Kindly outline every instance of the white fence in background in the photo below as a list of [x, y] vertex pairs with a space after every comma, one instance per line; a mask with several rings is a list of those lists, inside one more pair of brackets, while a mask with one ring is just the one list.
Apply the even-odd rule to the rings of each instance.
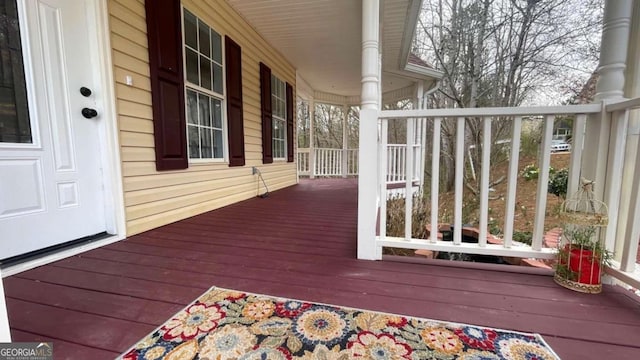
[[[407, 121], [407, 129], [413, 129], [415, 121], [428, 121], [433, 131], [433, 138], [427, 141], [433, 149], [429, 172], [433, 174], [440, 174], [441, 139], [442, 123], [447, 122], [456, 129], [454, 158], [456, 166], [455, 173], [453, 223], [453, 241], [443, 241], [434, 236], [429, 239], [411, 238], [412, 220], [411, 211], [405, 211], [405, 237], [390, 237], [386, 235], [387, 200], [383, 198], [380, 205], [379, 235], [376, 239], [376, 247], [390, 247], [486, 255], [540, 258], [554, 258], [556, 249], [543, 248], [544, 230], [551, 147], [555, 117], [560, 116], [575, 116], [573, 143], [569, 167], [568, 194], [574, 194], [580, 179], [580, 165], [582, 161], [585, 124], [588, 116], [603, 116], [602, 121], [612, 121], [617, 149], [610, 158], [613, 169], [621, 171], [629, 114], [634, 109], [640, 107], [640, 98], [614, 104], [597, 104], [547, 107], [489, 108], [380, 111], [379, 121], [382, 131], [379, 162], [387, 165], [387, 172], [380, 171], [380, 191], [387, 191], [386, 181], [404, 182], [407, 193], [413, 186], [412, 182], [398, 174], [414, 173], [422, 164], [416, 162], [417, 156], [404, 154], [407, 144], [386, 144], [388, 123], [390, 119]], [[513, 239], [521, 131], [523, 118], [536, 119], [542, 122], [543, 127], [538, 180], [536, 198], [532, 245], [515, 244]], [[489, 184], [492, 123], [496, 119], [511, 121], [512, 129], [505, 203], [505, 214], [502, 244], [487, 244], [489, 216]], [[462, 243], [464, 171], [466, 145], [465, 126], [468, 118], [481, 119], [482, 130], [481, 161], [478, 165], [480, 207], [479, 212], [479, 243]], [[640, 181], [635, 181], [627, 233], [632, 235], [626, 238], [607, 239], [610, 248], [619, 250], [615, 256], [621, 263], [607, 271], [628, 283], [640, 284], [635, 260], [640, 234], [640, 223], [630, 218], [640, 214], [640, 202], [638, 194], [640, 190]], [[433, 176], [430, 183], [423, 186], [430, 186], [431, 234], [438, 234], [439, 212], [439, 176]], [[609, 219], [617, 219], [618, 207], [609, 206]], [[413, 197], [406, 197], [405, 210], [413, 209]], [[634, 179], [640, 179], [640, 166], [636, 166]], [[408, 131], [407, 138], [411, 139], [414, 135]], [[637, 153], [640, 159], [640, 147]]]

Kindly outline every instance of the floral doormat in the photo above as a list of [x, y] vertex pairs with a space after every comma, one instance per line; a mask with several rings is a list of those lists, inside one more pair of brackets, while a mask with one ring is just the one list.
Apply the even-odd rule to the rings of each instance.
[[381, 313], [246, 293], [214, 287], [138, 343], [120, 358], [127, 360], [193, 360], [255, 359], [259, 360], [304, 359], [340, 360], [345, 359], [439, 359], [491, 360], [495, 359], [536, 360], [559, 359], [538, 334], [530, 334]]

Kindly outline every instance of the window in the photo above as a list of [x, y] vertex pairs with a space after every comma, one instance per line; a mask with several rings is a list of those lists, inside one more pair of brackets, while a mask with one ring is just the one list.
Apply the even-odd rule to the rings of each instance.
[[189, 159], [225, 159], [225, 115], [222, 106], [225, 101], [223, 78], [223, 66], [222, 41], [221, 36], [185, 8], [183, 14], [184, 38], [185, 70], [187, 136], [189, 152]]
[[5, 1], [0, 6], [0, 53], [0, 143], [32, 143], [31, 127], [27, 102], [27, 96], [24, 72], [17, 7], [15, 1]]
[[286, 133], [287, 119], [286, 115], [287, 111], [286, 104], [286, 87], [285, 82], [272, 75], [271, 80], [272, 104], [272, 113], [273, 119], [272, 123], [273, 153], [273, 159], [284, 159], [287, 157], [286, 150], [286, 140], [287, 138]]

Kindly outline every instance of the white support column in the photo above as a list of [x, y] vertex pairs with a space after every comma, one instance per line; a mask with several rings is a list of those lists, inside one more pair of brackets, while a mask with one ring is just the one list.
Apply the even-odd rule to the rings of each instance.
[[[603, 29], [603, 33], [600, 68], [600, 78], [596, 87], [596, 97], [600, 96], [604, 99], [623, 99], [625, 83], [625, 75], [627, 59], [633, 1], [610, 0], [606, 2]], [[608, 150], [598, 152], [606, 157], [606, 170], [598, 173], [602, 173], [604, 180], [599, 187], [604, 193], [603, 201], [607, 204], [609, 211], [609, 221], [611, 225], [607, 227], [605, 240], [607, 249], [614, 250], [616, 238], [618, 214], [620, 207], [622, 168], [623, 159], [626, 142], [626, 135], [628, 115], [616, 112], [607, 115], [608, 141], [602, 148]], [[606, 35], [615, 37], [615, 40], [606, 42]], [[608, 62], [604, 67], [603, 58]]]
[[11, 342], [10, 330], [9, 325], [7, 310], [4, 290], [3, 285], [2, 271], [0, 269], [0, 343]]
[[309, 173], [310, 179], [314, 179], [315, 175], [315, 167], [316, 169], [315, 160], [315, 153], [314, 144], [315, 140], [314, 136], [315, 136], [314, 132], [315, 114], [315, 102], [313, 98], [309, 102], [309, 111], [310, 123], [309, 127], [310, 131], [309, 132], [310, 136], [309, 151]]
[[[630, 204], [640, 202], [638, 190], [632, 191], [633, 186], [638, 183], [638, 177], [633, 173], [640, 173], [640, 166], [637, 165], [640, 159], [636, 150], [640, 144], [640, 112], [632, 111], [629, 115], [623, 167], [622, 182], [620, 189], [620, 203], [618, 217], [616, 239], [616, 246], [614, 252], [615, 259], [622, 262], [623, 271], [633, 271], [635, 260], [635, 256], [631, 254], [623, 254], [623, 250], [631, 251], [634, 255], [637, 251], [637, 245], [640, 240], [637, 234], [639, 226], [636, 219], [640, 216], [640, 212]], [[640, 45], [638, 41], [640, 34], [640, 1], [634, 1], [630, 34], [625, 84], [625, 97], [632, 98], [640, 96], [640, 56]]]
[[348, 119], [348, 113], [349, 107], [347, 104], [343, 104], [343, 117], [342, 122], [343, 128], [342, 153], [342, 178], [346, 178], [348, 174], [348, 135], [347, 131], [348, 127], [347, 125]]
[[[633, 0], [605, 0], [605, 7], [601, 45], [600, 61], [598, 69], [599, 77], [596, 87], [595, 101], [599, 101], [623, 98], [627, 53], [632, 5]], [[584, 150], [582, 169], [582, 177], [595, 181], [594, 191], [597, 199], [604, 199], [606, 184], [607, 162], [609, 155], [609, 144], [611, 129], [611, 125], [607, 118], [594, 115], [587, 120], [585, 136], [585, 144], [589, 144]]]
[[[381, 248], [376, 245], [376, 234], [375, 230], [377, 214], [376, 198], [378, 173], [377, 168], [378, 164], [377, 152], [379, 101], [380, 97], [379, 90], [380, 75], [379, 60], [379, 12], [380, 0], [362, 0], [362, 83], [359, 140], [358, 212], [358, 259], [381, 260]], [[381, 198], [387, 194], [380, 194]]]

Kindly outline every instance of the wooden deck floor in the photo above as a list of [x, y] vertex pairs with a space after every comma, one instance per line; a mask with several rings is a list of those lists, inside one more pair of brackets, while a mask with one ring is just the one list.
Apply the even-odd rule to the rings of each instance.
[[601, 295], [583, 295], [559, 287], [547, 276], [393, 261], [356, 261], [356, 185], [354, 180], [315, 180], [273, 193], [266, 199], [253, 199], [135, 236], [127, 240], [4, 279], [13, 341], [54, 340], [55, 359], [108, 359], [116, 356], [162, 323], [212, 285], [252, 292], [437, 319], [540, 333], [563, 359], [640, 359], [640, 304], [626, 292], [616, 288], [608, 288]]

